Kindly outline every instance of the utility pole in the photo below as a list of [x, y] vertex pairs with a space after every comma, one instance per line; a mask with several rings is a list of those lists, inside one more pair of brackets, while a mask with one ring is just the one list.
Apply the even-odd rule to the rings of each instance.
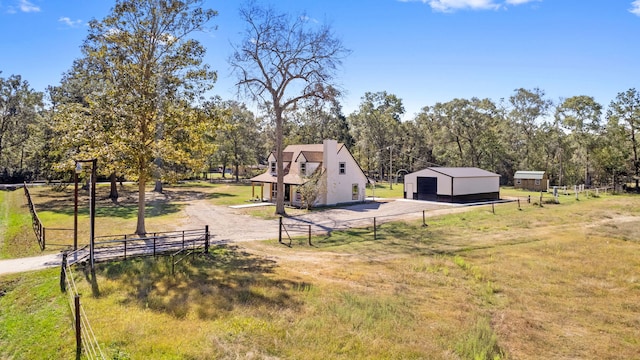
[[389, 172], [388, 176], [389, 176], [390, 191], [391, 189], [392, 191], [392, 146], [389, 146], [390, 154]]

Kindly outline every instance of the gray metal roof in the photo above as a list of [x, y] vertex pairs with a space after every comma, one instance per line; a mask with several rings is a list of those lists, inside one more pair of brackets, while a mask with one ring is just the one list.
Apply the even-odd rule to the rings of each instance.
[[514, 175], [514, 179], [543, 179], [545, 172], [546, 171], [517, 171]]
[[500, 175], [479, 168], [473, 167], [431, 167], [427, 169], [455, 178], [461, 178], [484, 177], [499, 177]]

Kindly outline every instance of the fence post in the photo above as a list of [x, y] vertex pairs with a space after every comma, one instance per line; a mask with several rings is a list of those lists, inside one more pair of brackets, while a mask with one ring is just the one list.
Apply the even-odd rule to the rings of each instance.
[[531, 203], [531, 195], [528, 195], [527, 202], [527, 203]]
[[308, 225], [308, 242], [309, 246], [312, 246], [311, 237], [311, 225]]
[[63, 252], [62, 257], [61, 267], [60, 282], [60, 286], [61, 292], [66, 292], [66, 276], [67, 256], [67, 252]]
[[517, 200], [518, 206], [518, 210], [521, 210], [520, 201], [519, 197]]
[[495, 205], [496, 204], [492, 203], [492, 213], [495, 214]]
[[422, 226], [424, 227], [428, 226], [426, 222], [426, 217], [425, 210], [423, 210], [422, 213], [423, 222]]
[[208, 254], [209, 252], [209, 239], [210, 241], [209, 226], [207, 225], [205, 225], [205, 253]]
[[[184, 249], [185, 242], [185, 238], [184, 229], [182, 232], [182, 249]], [[206, 226], [208, 226], [207, 224]]]
[[279, 226], [278, 239], [279, 243], [282, 243], [282, 225], [283, 227], [282, 220], [282, 216], [280, 216], [279, 219]]
[[127, 242], [125, 238], [124, 243], [124, 260], [126, 260], [127, 254]]
[[540, 194], [540, 198], [539, 205], [541, 207], [543, 206], [542, 201], [543, 197], [543, 193], [541, 190]]
[[46, 238], [46, 236], [45, 227], [40, 224], [41, 228], [42, 244], [42, 250], [45, 250]]
[[75, 320], [76, 342], [76, 352], [78, 356], [81, 354], [81, 332], [80, 303], [80, 299], [79, 295], [75, 295], [74, 300], [75, 316]]
[[374, 222], [374, 228], [373, 226], [374, 232], [374, 240], [377, 240], [377, 230], [376, 223], [376, 219], [375, 217], [373, 218]]
[[155, 258], [156, 254], [156, 233], [154, 233], [153, 236], [153, 255]]

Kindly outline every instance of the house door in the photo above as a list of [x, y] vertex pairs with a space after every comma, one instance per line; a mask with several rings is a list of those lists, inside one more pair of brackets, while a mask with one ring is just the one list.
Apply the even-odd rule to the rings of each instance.
[[433, 201], [437, 200], [437, 177], [417, 177], [417, 200], [424, 200]]

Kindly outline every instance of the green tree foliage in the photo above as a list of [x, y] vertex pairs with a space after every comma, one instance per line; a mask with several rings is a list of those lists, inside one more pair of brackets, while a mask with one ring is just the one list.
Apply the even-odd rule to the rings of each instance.
[[25, 177], [25, 168], [35, 169], [39, 168], [37, 155], [44, 144], [42, 140], [42, 123], [41, 114], [43, 110], [43, 94], [30, 88], [28, 82], [17, 75], [12, 75], [7, 78], [0, 77], [0, 168], [3, 173], [0, 178], [9, 181], [22, 181]]
[[[611, 135], [606, 138], [612, 138], [612, 145], [622, 146], [627, 149], [629, 154], [627, 158], [622, 160], [627, 166], [634, 177], [636, 191], [640, 191], [639, 183], [640, 179], [639, 142], [640, 142], [638, 131], [640, 130], [640, 95], [634, 87], [624, 92], [619, 93], [616, 97], [610, 104], [607, 113], [608, 124], [607, 125], [607, 132]], [[617, 158], [613, 153], [610, 157]], [[625, 156], [616, 151], [619, 156]], [[620, 166], [615, 166], [620, 171]]]
[[574, 142], [578, 147], [578, 151], [574, 154], [579, 158], [574, 161], [582, 163], [584, 178], [584, 184], [591, 185], [589, 174], [590, 156], [597, 145], [597, 138], [602, 129], [601, 126], [601, 120], [602, 106], [595, 101], [593, 97], [586, 96], [582, 95], [569, 98], [563, 101], [556, 109], [556, 116], [560, 124], [571, 133], [570, 141]]
[[[284, 112], [294, 110], [300, 100], [311, 98], [326, 98], [336, 71], [347, 51], [328, 25], [317, 25], [305, 15], [292, 17], [287, 14], [276, 12], [273, 8], [260, 6], [255, 3], [249, 3], [241, 8], [240, 14], [246, 25], [246, 30], [242, 41], [237, 46], [229, 61], [238, 78], [239, 89], [243, 89], [253, 99], [260, 102], [272, 111], [275, 124], [275, 137], [276, 159], [283, 159]], [[284, 214], [284, 191], [278, 191], [276, 199], [276, 214]], [[277, 161], [277, 189], [284, 189], [283, 180], [283, 161]]]
[[216, 138], [218, 146], [214, 155], [223, 166], [223, 178], [227, 163], [233, 165], [236, 182], [239, 182], [239, 166], [244, 165], [253, 165], [257, 164], [257, 158], [258, 154], [262, 154], [265, 150], [261, 148], [260, 133], [260, 125], [252, 112], [247, 109], [245, 105], [234, 101], [227, 101], [218, 106], [224, 111], [223, 120], [223, 124], [216, 134]]
[[201, 111], [197, 111], [191, 106], [215, 82], [216, 74], [202, 61], [205, 51], [200, 43], [190, 38], [194, 32], [204, 30], [208, 22], [218, 14], [214, 10], [202, 9], [202, 1], [118, 0], [108, 17], [100, 21], [90, 21], [89, 33], [82, 47], [84, 57], [76, 62], [68, 77], [75, 84], [68, 87], [82, 89], [68, 99], [77, 99], [57, 108], [60, 128], [65, 128], [72, 138], [63, 142], [71, 145], [69, 153], [73, 156], [88, 156], [101, 158], [99, 165], [114, 164], [131, 179], [137, 180], [139, 188], [137, 234], [145, 234], [145, 186], [153, 177], [171, 179], [184, 172], [202, 169], [206, 156], [210, 150], [203, 135], [212, 131], [212, 121]]
[[311, 98], [303, 102], [300, 110], [292, 114], [295, 126], [289, 137], [293, 142], [300, 144], [307, 144], [322, 143], [324, 139], [334, 139], [350, 148], [353, 146], [353, 139], [349, 131], [349, 125], [346, 117], [342, 112], [342, 108], [338, 100], [339, 95], [338, 91], [332, 88], [327, 89], [328, 98], [324, 99], [318, 98]]
[[392, 147], [396, 147], [396, 153], [400, 147], [399, 141], [401, 117], [405, 112], [401, 99], [394, 95], [383, 91], [374, 93], [368, 92], [363, 96], [358, 110], [348, 117], [351, 133], [356, 141], [357, 148], [354, 154], [362, 166], [369, 172], [375, 169], [382, 178], [387, 173], [390, 158], [393, 154]]
[[511, 138], [511, 144], [512, 148], [515, 152], [515, 159], [517, 159], [516, 168], [524, 170], [545, 169], [544, 154], [541, 150], [545, 142], [545, 138], [541, 136], [541, 126], [552, 105], [551, 101], [544, 98], [545, 92], [537, 88], [530, 90], [520, 88], [515, 90], [515, 94], [509, 97], [509, 102], [510, 108], [507, 114], [507, 118], [511, 125], [508, 128], [513, 135]]
[[455, 99], [446, 103], [438, 103], [431, 107], [425, 107], [417, 118], [420, 134], [424, 136], [429, 142], [437, 163], [447, 166], [474, 166], [496, 171], [506, 156], [505, 142], [499, 137], [503, 119], [495, 104], [488, 99], [471, 98], [473, 99]]

